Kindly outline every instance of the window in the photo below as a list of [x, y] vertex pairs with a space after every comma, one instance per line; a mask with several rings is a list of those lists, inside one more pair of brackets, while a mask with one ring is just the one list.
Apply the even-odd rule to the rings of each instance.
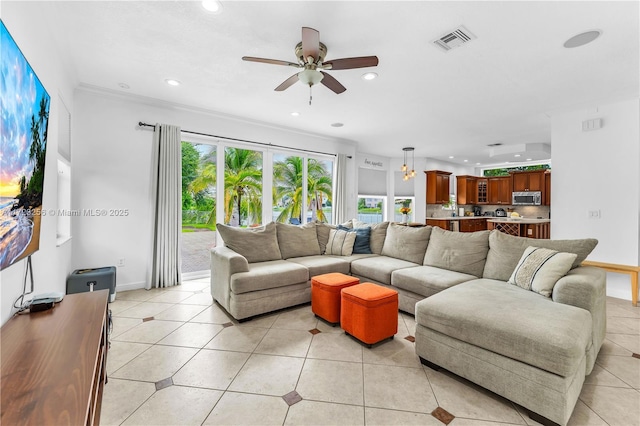
[[309, 158], [307, 162], [307, 186], [308, 210], [307, 215], [308, 221], [320, 221], [326, 223], [332, 223], [333, 165], [333, 161], [329, 160], [322, 160], [314, 158]]
[[384, 213], [386, 206], [386, 197], [375, 196], [359, 195], [358, 198], [358, 220], [367, 223], [379, 223], [384, 221]]
[[244, 227], [261, 225], [262, 219], [262, 152], [232, 147], [226, 147], [225, 151], [224, 192], [225, 209], [224, 220], [225, 224]]
[[298, 156], [279, 154], [273, 154], [273, 202], [272, 213], [273, 221], [284, 223], [301, 224], [302, 220], [303, 204], [303, 190], [302, 186], [303, 178], [304, 159]]

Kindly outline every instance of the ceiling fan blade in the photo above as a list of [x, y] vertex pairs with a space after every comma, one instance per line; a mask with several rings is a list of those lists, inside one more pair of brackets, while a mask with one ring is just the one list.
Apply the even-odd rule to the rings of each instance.
[[338, 94], [343, 93], [347, 89], [333, 77], [325, 72], [321, 71], [321, 72], [324, 77], [320, 82], [335, 93]]
[[312, 28], [306, 27], [302, 27], [302, 44], [303, 56], [306, 61], [309, 56], [313, 57], [314, 61], [313, 62], [317, 61], [319, 57], [319, 47], [320, 43], [319, 38], [319, 32]]
[[329, 61], [324, 62], [323, 66], [330, 65], [332, 70], [339, 70], [369, 67], [378, 66], [378, 60], [377, 56], [366, 56], [364, 57], [358, 57], [337, 59]]
[[298, 75], [294, 74], [273, 90], [278, 91], [284, 91], [298, 81]]
[[245, 56], [241, 60], [247, 61], [264, 63], [278, 65], [292, 66], [297, 68], [301, 66], [297, 63], [293, 63], [288, 61], [269, 59], [253, 57]]

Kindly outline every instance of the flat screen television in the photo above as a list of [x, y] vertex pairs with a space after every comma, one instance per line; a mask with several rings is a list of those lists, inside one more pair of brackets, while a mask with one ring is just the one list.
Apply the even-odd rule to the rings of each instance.
[[39, 249], [41, 219], [50, 97], [5, 26], [4, 22], [0, 19], [0, 92], [1, 96], [0, 117], [0, 271], [27, 257]]

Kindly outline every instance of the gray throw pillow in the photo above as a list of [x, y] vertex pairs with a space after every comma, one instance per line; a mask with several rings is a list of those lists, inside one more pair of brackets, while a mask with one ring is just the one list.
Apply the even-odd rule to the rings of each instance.
[[489, 239], [489, 250], [483, 274], [483, 278], [487, 278], [508, 281], [526, 248], [530, 246], [546, 248], [562, 252], [573, 253], [577, 255], [571, 267], [572, 269], [577, 267], [581, 264], [597, 245], [598, 239], [554, 240], [525, 238], [508, 235], [497, 230], [493, 230], [490, 234]]
[[411, 227], [391, 223], [387, 229], [386, 236], [381, 253], [382, 255], [404, 260], [418, 264], [422, 264], [432, 230], [430, 226], [424, 227]]
[[245, 257], [249, 263], [277, 260], [282, 259], [278, 243], [276, 231], [276, 224], [272, 222], [264, 226], [249, 228], [241, 228], [233, 227], [218, 223], [216, 226], [218, 231], [222, 237], [225, 246]]
[[372, 253], [377, 254], [381, 254], [384, 243], [389, 225], [390, 221], [380, 223], [370, 224], [353, 219], [353, 225], [355, 229], [366, 227], [370, 227], [371, 231], [369, 244]]
[[283, 259], [298, 257], [318, 255], [321, 254], [315, 223], [310, 223], [303, 225], [292, 225], [281, 223], [276, 223], [278, 245]]
[[472, 275], [478, 277], [482, 276], [489, 247], [489, 231], [468, 232], [453, 232], [442, 229], [438, 227], [434, 227], [432, 231], [428, 247], [425, 254], [423, 264], [449, 270]]

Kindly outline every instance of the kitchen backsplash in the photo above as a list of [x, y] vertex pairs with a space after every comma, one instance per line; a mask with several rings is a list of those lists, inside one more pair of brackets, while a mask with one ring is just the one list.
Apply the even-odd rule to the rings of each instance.
[[[494, 205], [480, 205], [482, 215], [486, 212], [495, 212], [496, 209], [501, 208], [508, 212], [516, 212], [522, 216], [528, 218], [541, 218], [548, 219], [550, 212], [550, 206], [516, 206]], [[441, 205], [435, 205], [427, 204], [427, 218], [440, 218], [451, 217], [455, 213], [457, 217], [459, 208], [457, 206], [456, 210], [444, 210]], [[471, 211], [471, 206], [464, 206], [466, 212]]]

